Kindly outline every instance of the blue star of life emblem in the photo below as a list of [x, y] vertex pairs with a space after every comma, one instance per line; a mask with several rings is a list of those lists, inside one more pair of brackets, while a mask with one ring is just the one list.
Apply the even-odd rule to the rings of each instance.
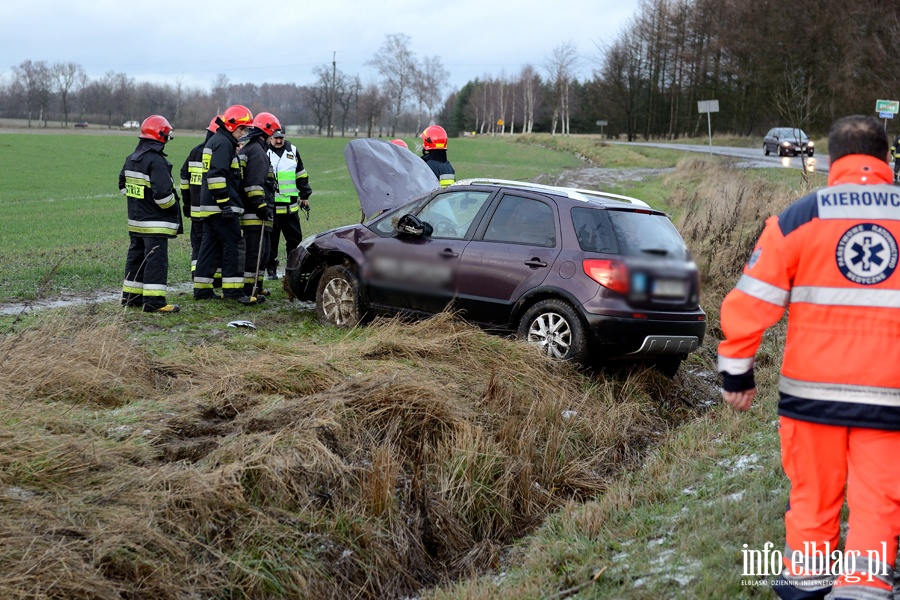
[[849, 280], [860, 285], [871, 285], [879, 283], [891, 276], [897, 266], [898, 252], [896, 240], [888, 230], [874, 223], [861, 223], [847, 230], [840, 239], [836, 249], [836, 259], [839, 270]]

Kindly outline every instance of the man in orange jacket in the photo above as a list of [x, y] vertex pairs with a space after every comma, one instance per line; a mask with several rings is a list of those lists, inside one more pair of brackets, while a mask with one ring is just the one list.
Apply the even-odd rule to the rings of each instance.
[[[892, 460], [900, 454], [900, 274], [896, 273], [900, 232], [900, 188], [893, 187], [887, 134], [877, 118], [851, 115], [835, 122], [829, 134], [829, 185], [797, 201], [777, 216], [770, 217], [735, 289], [726, 296], [721, 309], [721, 324], [725, 339], [719, 346], [719, 370], [723, 375], [724, 400], [740, 412], [749, 409], [756, 392], [753, 374], [754, 357], [766, 329], [779, 321], [786, 308], [790, 309], [779, 387], [780, 432], [783, 468], [792, 485], [785, 518], [786, 540], [783, 570], [774, 590], [781, 598], [892, 599], [891, 588], [900, 532], [900, 480], [893, 471]], [[849, 527], [843, 550], [839, 552], [841, 507], [846, 497], [849, 507]]]

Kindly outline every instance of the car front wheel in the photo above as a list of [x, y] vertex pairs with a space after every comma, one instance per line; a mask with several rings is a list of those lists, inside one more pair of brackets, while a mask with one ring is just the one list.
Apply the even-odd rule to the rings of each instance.
[[809, 150], [808, 152], [808, 156], [811, 157], [815, 156], [814, 155], [814, 150]]
[[764, 143], [764, 153], [767, 157], [768, 156], [770, 155], [770, 151], [768, 145]]
[[354, 327], [360, 323], [363, 312], [360, 299], [358, 278], [352, 270], [342, 265], [334, 265], [326, 269], [319, 280], [316, 296], [316, 309], [319, 322], [339, 327]]
[[518, 334], [520, 339], [538, 346], [544, 355], [557, 359], [583, 362], [587, 355], [587, 341], [584, 326], [573, 308], [567, 302], [557, 299], [547, 299], [537, 303], [526, 311], [519, 323]]

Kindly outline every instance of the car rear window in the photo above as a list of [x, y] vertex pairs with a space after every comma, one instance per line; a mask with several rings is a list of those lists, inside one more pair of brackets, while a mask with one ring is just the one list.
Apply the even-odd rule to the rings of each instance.
[[581, 208], [572, 208], [573, 223], [581, 250], [591, 252], [650, 257], [654, 256], [678, 259], [686, 259], [686, 248], [680, 234], [668, 218], [663, 214], [625, 210]]

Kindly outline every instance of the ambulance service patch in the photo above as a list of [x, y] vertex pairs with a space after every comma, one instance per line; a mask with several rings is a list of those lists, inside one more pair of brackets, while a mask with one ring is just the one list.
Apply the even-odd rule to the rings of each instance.
[[896, 240], [888, 230], [874, 223], [861, 223], [851, 228], [843, 234], [836, 248], [836, 261], [841, 273], [849, 280], [860, 285], [871, 285], [879, 283], [891, 276], [897, 266], [898, 252]]

